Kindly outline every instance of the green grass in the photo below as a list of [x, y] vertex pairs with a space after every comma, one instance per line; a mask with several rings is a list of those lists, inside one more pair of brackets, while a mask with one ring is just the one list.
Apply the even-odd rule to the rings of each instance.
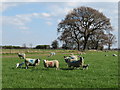
[[[89, 51], [85, 53], [87, 54], [80, 55], [85, 57], [85, 63], [90, 65], [88, 70], [75, 69], [73, 70], [64, 70], [68, 68], [67, 67], [63, 57], [65, 55], [70, 55], [68, 54], [61, 54], [64, 52], [64, 53], [67, 52], [68, 53], [68, 51], [57, 51], [59, 52], [54, 56], [49, 58], [46, 56], [39, 53], [40, 55], [41, 56], [36, 56], [36, 54], [32, 54], [31, 58], [38, 58], [40, 57], [42, 59], [40, 65], [35, 68], [31, 67], [28, 69], [27, 70], [25, 69], [18, 68], [17, 70], [15, 67], [16, 63], [24, 61], [22, 60], [21, 60], [17, 57], [3, 57], [2, 62], [2, 69], [3, 67], [2, 76], [2, 87], [5, 88], [118, 88], [118, 57], [113, 57], [112, 54], [116, 53], [116, 54], [118, 53], [114, 51], [106, 52], [95, 52]], [[45, 69], [43, 65], [43, 60], [46, 59], [50, 60], [55, 59], [59, 60], [60, 64], [60, 68], [62, 68], [61, 70], [57, 70], [54, 68]], [[110, 55], [108, 56], [104, 56], [105, 54]], [[3, 56], [5, 56], [4, 54]], [[8, 56], [7, 54], [6, 56]]]

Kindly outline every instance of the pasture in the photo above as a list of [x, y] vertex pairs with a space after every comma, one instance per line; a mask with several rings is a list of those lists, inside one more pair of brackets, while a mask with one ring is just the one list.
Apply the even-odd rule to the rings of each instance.
[[[47, 57], [52, 50], [41, 50], [41, 52], [26, 53], [26, 57], [35, 58], [40, 58], [41, 60], [40, 65], [34, 68], [32, 67], [28, 68], [30, 69], [18, 68], [16, 70], [16, 63], [20, 63], [23, 62], [23, 59], [19, 59], [17, 55], [18, 54], [12, 53], [14, 54], [3, 54], [2, 59], [2, 88], [118, 88], [118, 55], [117, 57], [113, 57], [112, 54], [118, 54], [118, 52], [116, 51], [111, 51], [107, 52], [101, 51], [103, 52], [93, 51], [86, 51], [86, 54], [82, 54], [81, 56], [84, 56], [85, 64], [90, 64], [88, 70], [76, 69], [68, 69], [67, 65], [64, 60], [63, 56], [67, 56], [71, 54], [69, 53], [73, 53], [76, 55], [80, 55], [76, 52], [78, 51], [70, 50], [53, 50], [53, 52], [56, 52], [56, 55], [51, 57]], [[56, 70], [55, 68], [50, 68], [48, 69], [44, 68], [43, 61], [45, 59], [50, 60], [57, 59], [60, 63], [60, 70]], [[107, 54], [109, 56], [104, 56]]]

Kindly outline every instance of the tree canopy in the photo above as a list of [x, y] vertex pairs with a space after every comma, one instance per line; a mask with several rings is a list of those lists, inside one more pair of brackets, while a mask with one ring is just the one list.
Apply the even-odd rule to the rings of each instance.
[[87, 47], [87, 45], [91, 37], [92, 39], [93, 37], [92, 41], [93, 39], [96, 40], [97, 38], [98, 42], [102, 41], [101, 42], [105, 40], [106, 38], [106, 34], [107, 32], [111, 32], [112, 31], [112, 27], [110, 21], [110, 19], [105, 16], [102, 12], [99, 12], [99, 11], [89, 7], [81, 7], [73, 9], [70, 13], [69, 12], [66, 16], [58, 25], [58, 33], [61, 35], [57, 38], [60, 40], [64, 42], [65, 44], [65, 42], [70, 43], [76, 43], [77, 45], [78, 50], [80, 50], [80, 46], [83, 45], [82, 48], [84, 51]]

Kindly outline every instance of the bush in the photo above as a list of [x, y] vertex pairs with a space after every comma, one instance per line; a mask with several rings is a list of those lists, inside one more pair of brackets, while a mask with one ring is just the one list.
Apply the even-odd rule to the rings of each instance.
[[50, 49], [50, 45], [38, 45], [34, 48], [37, 49]]

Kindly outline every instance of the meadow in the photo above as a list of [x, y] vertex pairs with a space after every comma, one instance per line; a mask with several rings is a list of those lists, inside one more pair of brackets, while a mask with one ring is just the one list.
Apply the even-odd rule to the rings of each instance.
[[[36, 67], [35, 68], [31, 67], [28, 69], [20, 68], [16, 68], [16, 63], [20, 63], [24, 61], [23, 59], [19, 59], [16, 53], [10, 54], [3, 54], [2, 59], [2, 88], [118, 88], [118, 56], [116, 57], [111, 56], [115, 53], [115, 54], [119, 54], [118, 53], [117, 51], [110, 51], [106, 52], [102, 51], [88, 51], [84, 52], [87, 54], [82, 54], [81, 56], [85, 57], [85, 64], [90, 64], [88, 70], [76, 69], [68, 69], [67, 65], [64, 60], [63, 56], [68, 56], [71, 54], [69, 53], [74, 53], [75, 55], [79, 55], [77, 51], [73, 50], [43, 50], [40, 52], [34, 52], [26, 53], [26, 57], [35, 58], [40, 58], [41, 60], [40, 65]], [[45, 59], [50, 60], [57, 59], [60, 63], [60, 70], [56, 70], [55, 68], [50, 68], [48, 69], [44, 68], [43, 61]], [[51, 57], [47, 57], [51, 51], [56, 52], [56, 55]], [[109, 56], [104, 56], [107, 55]]]

